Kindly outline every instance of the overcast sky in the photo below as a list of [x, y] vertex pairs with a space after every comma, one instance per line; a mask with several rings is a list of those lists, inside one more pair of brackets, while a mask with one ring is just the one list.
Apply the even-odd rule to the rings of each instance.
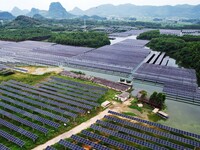
[[[93, 7], [95, 7], [102, 4], [112, 4], [116, 5], [120, 4], [131, 3], [137, 5], [168, 5], [187, 4], [191, 4], [193, 5], [200, 4], [200, 0], [57, 0], [58, 1], [68, 10], [70, 10], [74, 8], [74, 7], [78, 7], [84, 10]], [[51, 2], [55, 2], [56, 0], [0, 0], [0, 10], [10, 10], [15, 6], [16, 6], [22, 9], [30, 9], [33, 7], [45, 10], [47, 10]]]

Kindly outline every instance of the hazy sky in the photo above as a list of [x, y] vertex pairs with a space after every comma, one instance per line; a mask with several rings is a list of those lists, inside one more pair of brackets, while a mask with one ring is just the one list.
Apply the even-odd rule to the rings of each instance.
[[78, 7], [84, 10], [90, 8], [90, 7], [94, 7], [103, 4], [108, 4], [108, 3], [116, 5], [120, 4], [131, 3], [137, 5], [167, 5], [186, 4], [191, 4], [193, 5], [200, 4], [200, 0], [0, 0], [0, 10], [10, 10], [15, 6], [16, 6], [22, 9], [30, 9], [33, 7], [46, 10], [48, 9], [50, 3], [53, 2], [57, 1], [61, 2], [64, 7], [68, 10], [70, 10], [74, 8], [74, 7]]

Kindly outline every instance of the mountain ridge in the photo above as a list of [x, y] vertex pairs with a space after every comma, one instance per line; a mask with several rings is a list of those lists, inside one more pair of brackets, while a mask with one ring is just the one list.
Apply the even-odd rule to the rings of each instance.
[[198, 5], [191, 5], [187, 4], [177, 5], [172, 6], [170, 5], [157, 6], [147, 5], [140, 6], [128, 3], [119, 5], [108, 4], [98, 5], [100, 6], [90, 8], [86, 10], [82, 10], [76, 6], [73, 10], [69, 11], [68, 11], [64, 8], [60, 2], [52, 2], [49, 7], [49, 10], [40, 10], [36, 8], [32, 8], [32, 9], [27, 15], [32, 17], [37, 14], [41, 15], [44, 17], [54, 19], [65, 19], [72, 18], [76, 16], [93, 16], [97, 15], [101, 17], [131, 17], [140, 18], [138, 17], [161, 18], [200, 18], [200, 4]]

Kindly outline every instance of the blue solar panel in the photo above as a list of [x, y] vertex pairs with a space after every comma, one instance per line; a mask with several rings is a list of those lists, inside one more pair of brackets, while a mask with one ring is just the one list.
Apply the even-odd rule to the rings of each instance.
[[174, 132], [179, 134], [183, 134], [184, 135], [189, 136], [200, 139], [200, 135], [193, 133], [192, 133], [178, 129], [163, 125], [158, 123], [152, 122], [138, 118], [130, 116], [129, 116], [115, 112], [111, 111], [109, 111], [109, 113], [123, 117], [134, 120], [144, 123], [149, 124], [149, 125], [159, 127], [159, 128]]
[[101, 141], [110, 145], [117, 146], [115, 147], [123, 149], [128, 150], [137, 150], [137, 149], [128, 145], [115, 141], [105, 137], [99, 135], [94, 133], [92, 133], [88, 131], [85, 130], [81, 132], [83, 134], [87, 136], [88, 137], [90, 137], [94, 139], [101, 140]]
[[11, 150], [5, 146], [1, 144], [0, 145], [0, 150]]
[[73, 135], [72, 134], [71, 138], [80, 143], [82, 143], [86, 145], [90, 146], [97, 150], [111, 150], [111, 149], [101, 145], [102, 144], [97, 144], [86, 139], [79, 136]]
[[60, 140], [58, 144], [59, 144], [65, 147], [66, 148], [68, 148], [72, 150], [83, 150], [85, 149], [81, 147], [77, 145], [76, 145], [64, 140]]
[[92, 125], [91, 128], [100, 132], [105, 132], [103, 133], [109, 134], [116, 137], [127, 141], [132, 142], [145, 147], [153, 149], [162, 150], [166, 150], [168, 149], [163, 147], [147, 142], [145, 142], [145, 141], [134, 138], [131, 136], [120, 133], [117, 132], [119, 131], [115, 131], [104, 128], [96, 125]]
[[24, 129], [17, 126], [4, 120], [0, 118], [0, 125], [2, 125], [8, 128], [21, 134], [22, 135], [23, 135], [33, 140], [34, 142], [38, 137], [38, 136], [28, 131], [24, 130]]
[[9, 134], [6, 132], [2, 130], [0, 130], [0, 136], [8, 140], [9, 141], [10, 141], [16, 144], [21, 147], [23, 147], [25, 144], [25, 142], [23, 141], [18, 138], [17, 138], [14, 136], [10, 134]]

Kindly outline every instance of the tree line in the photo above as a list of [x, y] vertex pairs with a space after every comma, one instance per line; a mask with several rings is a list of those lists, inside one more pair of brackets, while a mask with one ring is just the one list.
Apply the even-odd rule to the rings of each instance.
[[50, 39], [49, 38], [49, 42], [52, 42], [60, 44], [76, 46], [90, 47], [95, 48], [101, 47], [105, 45], [109, 45], [110, 43], [110, 41], [107, 35], [103, 33], [97, 32], [63, 32], [59, 33], [53, 33]]

